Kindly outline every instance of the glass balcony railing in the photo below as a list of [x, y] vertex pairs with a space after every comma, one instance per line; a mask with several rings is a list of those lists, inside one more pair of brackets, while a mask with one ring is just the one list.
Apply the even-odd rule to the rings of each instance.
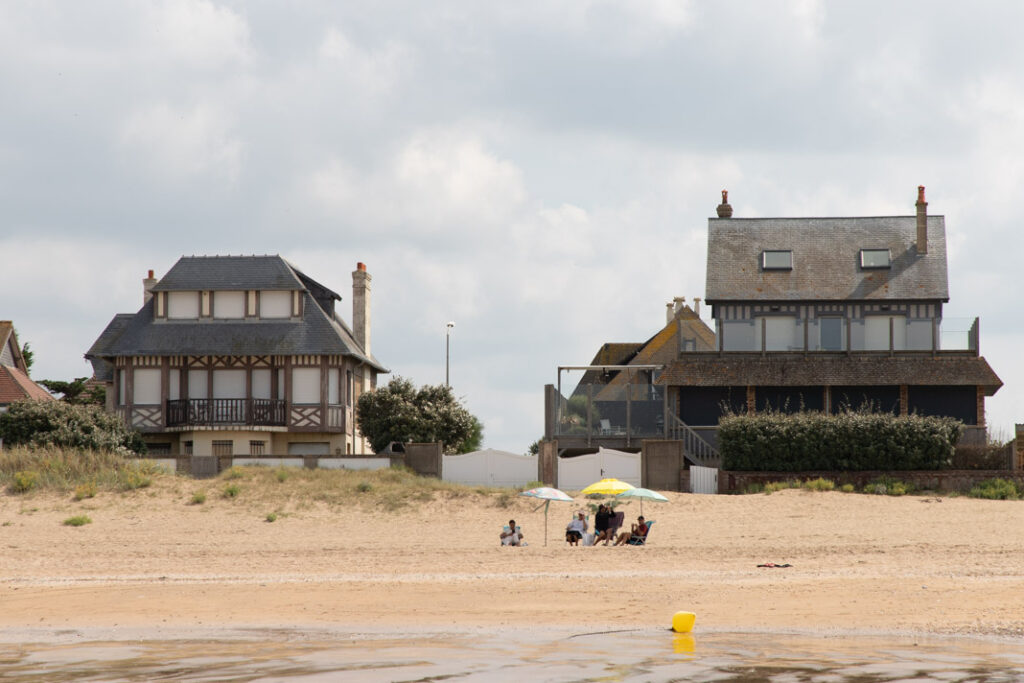
[[825, 317], [809, 320], [780, 316], [738, 320], [720, 320], [717, 325], [716, 348], [726, 351], [762, 352], [873, 351], [971, 351], [977, 353], [979, 348], [979, 319], [949, 318], [934, 321], [930, 319], [909, 319], [904, 316], [879, 315], [860, 318]]
[[654, 385], [652, 371], [621, 367], [615, 369], [561, 370], [559, 391], [569, 391], [558, 396], [555, 420], [555, 434], [561, 436], [594, 437], [617, 437], [625, 439], [660, 437], [664, 434], [665, 391], [663, 387]]

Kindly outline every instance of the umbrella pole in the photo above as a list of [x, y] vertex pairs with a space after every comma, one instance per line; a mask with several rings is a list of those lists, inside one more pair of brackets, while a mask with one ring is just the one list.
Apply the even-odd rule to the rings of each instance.
[[545, 522], [544, 543], [545, 548], [547, 541], [548, 514], [548, 510], [551, 501], [547, 500], [545, 503]]

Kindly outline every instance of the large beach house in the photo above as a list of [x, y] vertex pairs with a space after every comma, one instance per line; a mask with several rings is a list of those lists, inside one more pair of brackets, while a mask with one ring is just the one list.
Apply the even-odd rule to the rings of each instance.
[[93, 364], [95, 377], [107, 386], [107, 409], [115, 411], [142, 433], [151, 454], [180, 456], [279, 455], [345, 455], [369, 452], [354, 420], [354, 405], [361, 393], [375, 388], [377, 374], [388, 371], [372, 356], [370, 326], [370, 276], [361, 262], [352, 274], [353, 320], [350, 328], [334, 308], [341, 296], [308, 276], [280, 256], [182, 256], [161, 280], [154, 279], [152, 270], [143, 282], [144, 304], [137, 313], [116, 315], [85, 355]]
[[[985, 442], [985, 398], [994, 394], [1003, 384], [980, 353], [979, 321], [946, 319], [942, 307], [949, 302], [945, 217], [928, 215], [923, 186], [919, 188], [915, 216], [800, 218], [734, 218], [725, 191], [716, 218], [709, 218], [705, 302], [710, 306], [714, 329], [713, 347], [678, 346], [670, 359], [659, 357], [650, 369], [646, 399], [661, 403], [664, 419], [655, 410], [630, 408], [631, 430], [647, 438], [683, 438], [688, 456], [701, 448], [696, 436], [714, 447], [719, 419], [726, 412], [819, 410], [834, 413], [844, 408], [955, 417], [968, 426], [964, 442]], [[560, 451], [575, 446], [618, 445], [618, 434], [603, 434], [599, 424], [590, 423], [585, 434], [574, 434], [567, 415], [568, 401], [549, 389], [547, 438], [558, 440]], [[593, 396], [591, 415], [618, 414], [617, 406], [601, 404], [604, 386], [588, 391], [577, 386], [572, 393]], [[595, 369], [616, 372], [615, 366]]]

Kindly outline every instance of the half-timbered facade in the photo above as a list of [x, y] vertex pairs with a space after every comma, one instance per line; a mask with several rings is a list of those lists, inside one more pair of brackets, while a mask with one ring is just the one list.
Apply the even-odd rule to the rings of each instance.
[[370, 328], [370, 276], [361, 262], [353, 273], [353, 324], [350, 328], [334, 309], [341, 296], [312, 279], [279, 256], [182, 257], [159, 282], [151, 272], [144, 282], [144, 305], [136, 314], [117, 314], [85, 356], [93, 362], [96, 378], [107, 383], [107, 406], [143, 433], [151, 453], [174, 455], [342, 455], [364, 453], [369, 449], [355, 425], [354, 406], [360, 394], [375, 387], [377, 374], [388, 371], [372, 356]]

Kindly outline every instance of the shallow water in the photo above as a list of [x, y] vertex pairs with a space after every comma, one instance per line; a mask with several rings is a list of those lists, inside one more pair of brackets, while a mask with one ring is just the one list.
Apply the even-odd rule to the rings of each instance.
[[743, 681], [788, 682], [959, 681], [1024, 681], [1024, 641], [927, 637], [714, 632], [683, 635], [660, 629], [587, 633], [563, 631], [477, 631], [396, 633], [269, 630], [192, 632], [186, 637], [147, 634], [129, 641], [120, 634], [73, 631], [2, 634], [0, 645], [0, 680], [17, 682], [112, 681], [365, 681], [369, 682], [422, 681]]

